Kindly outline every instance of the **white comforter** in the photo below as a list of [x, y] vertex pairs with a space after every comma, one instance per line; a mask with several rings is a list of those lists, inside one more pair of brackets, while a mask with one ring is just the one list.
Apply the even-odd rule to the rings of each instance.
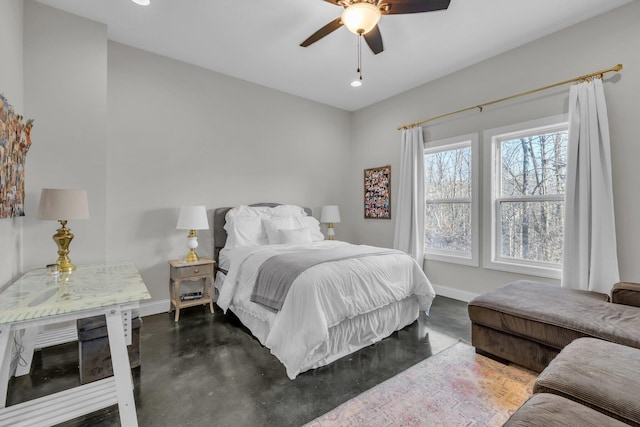
[[217, 303], [224, 311], [236, 307], [260, 319], [269, 325], [269, 332], [263, 344], [285, 365], [289, 378], [295, 378], [306, 361], [321, 344], [329, 339], [329, 328], [343, 321], [415, 295], [421, 310], [428, 312], [435, 293], [423, 271], [411, 257], [402, 253], [342, 260], [320, 264], [310, 268], [301, 274], [293, 283], [281, 311], [274, 313], [249, 300], [260, 265], [270, 257], [282, 253], [299, 251], [303, 247], [309, 249], [325, 249], [349, 243], [334, 241], [322, 241], [306, 245], [273, 245], [244, 247], [224, 250], [222, 255], [228, 262], [228, 272], [220, 288]]

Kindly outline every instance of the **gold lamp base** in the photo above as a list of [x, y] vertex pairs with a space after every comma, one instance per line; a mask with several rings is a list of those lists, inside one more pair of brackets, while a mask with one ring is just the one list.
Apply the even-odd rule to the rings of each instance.
[[59, 220], [61, 228], [57, 229], [57, 233], [52, 237], [58, 248], [57, 252], [59, 256], [56, 262], [58, 266], [58, 271], [63, 272], [75, 271], [76, 267], [71, 261], [68, 256], [69, 252], [69, 246], [74, 237], [74, 236], [66, 226], [68, 220]]
[[199, 257], [195, 251], [194, 249], [191, 249], [185, 259], [186, 262], [194, 262], [199, 261]]
[[198, 246], [196, 231], [192, 229], [189, 232], [187, 240], [187, 246], [190, 250], [185, 259], [186, 262], [195, 262], [199, 261], [199, 257], [195, 251]]

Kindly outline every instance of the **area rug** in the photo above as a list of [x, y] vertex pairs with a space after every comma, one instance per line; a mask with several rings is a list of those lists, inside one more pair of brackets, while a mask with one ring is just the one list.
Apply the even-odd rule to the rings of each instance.
[[309, 423], [305, 427], [341, 427], [364, 426], [371, 427], [396, 426], [501, 426], [517, 408], [529, 397], [537, 374], [521, 367], [506, 365], [475, 353], [474, 348], [466, 343], [460, 342], [454, 345], [365, 392]]

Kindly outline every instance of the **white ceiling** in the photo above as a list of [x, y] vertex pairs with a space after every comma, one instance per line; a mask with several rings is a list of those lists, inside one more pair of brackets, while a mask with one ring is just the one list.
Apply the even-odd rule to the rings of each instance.
[[153, 0], [148, 7], [135, 5], [131, 0], [36, 0], [41, 3], [106, 24], [109, 39], [305, 98], [347, 110], [354, 111], [384, 99], [633, 1], [625, 0], [451, 0], [449, 10], [407, 15], [384, 15], [379, 24], [385, 51], [376, 56], [363, 44], [363, 86], [354, 89], [348, 84], [356, 77], [357, 59], [357, 37], [343, 27], [307, 48], [299, 47], [300, 43], [317, 30], [340, 15], [342, 8], [322, 0]]

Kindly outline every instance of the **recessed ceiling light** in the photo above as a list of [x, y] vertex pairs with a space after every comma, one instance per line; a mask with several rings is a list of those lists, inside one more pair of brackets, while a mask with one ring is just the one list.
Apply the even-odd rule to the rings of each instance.
[[353, 87], [360, 87], [362, 85], [362, 81], [358, 79], [357, 79], [353, 81], [349, 84]]
[[142, 6], [148, 6], [150, 4], [150, 0], [131, 0], [135, 3]]

